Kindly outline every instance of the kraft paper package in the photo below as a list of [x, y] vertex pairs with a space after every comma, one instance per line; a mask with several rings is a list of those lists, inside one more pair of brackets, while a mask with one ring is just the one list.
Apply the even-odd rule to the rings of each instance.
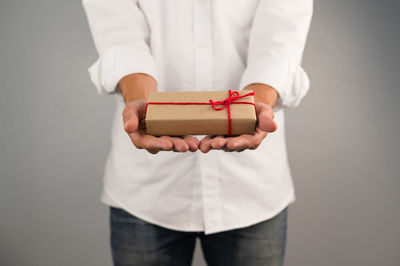
[[156, 136], [207, 135], [226, 135], [231, 136], [245, 134], [254, 134], [257, 121], [254, 102], [254, 94], [251, 90], [233, 91], [228, 91], [191, 91], [169, 92], [151, 92], [148, 99], [145, 121], [148, 134]]

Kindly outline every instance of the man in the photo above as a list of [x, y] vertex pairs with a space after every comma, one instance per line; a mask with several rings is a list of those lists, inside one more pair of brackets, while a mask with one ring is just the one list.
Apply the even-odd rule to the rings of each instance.
[[[200, 239], [205, 259], [209, 265], [283, 265], [286, 235], [287, 206], [296, 200], [286, 153], [284, 126], [284, 108], [297, 106], [307, 92], [309, 85], [308, 79], [300, 64], [312, 13], [312, 0], [96, 0], [84, 0], [83, 2], [97, 49], [100, 57], [89, 70], [91, 78], [99, 93], [115, 95], [117, 105], [112, 134], [112, 147], [106, 166], [102, 201], [110, 206], [111, 242], [114, 265], [191, 265], [196, 238]], [[193, 136], [171, 137], [167, 136], [155, 137], [146, 134], [144, 121], [146, 100], [150, 91], [224, 90], [230, 89], [249, 89], [255, 92], [258, 126], [255, 134], [231, 137], [207, 136], [200, 140]]]

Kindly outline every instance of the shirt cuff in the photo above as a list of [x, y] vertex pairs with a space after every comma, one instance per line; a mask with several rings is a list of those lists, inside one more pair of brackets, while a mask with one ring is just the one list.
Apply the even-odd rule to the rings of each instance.
[[309, 89], [309, 80], [307, 75], [303, 69], [300, 66], [291, 64], [290, 61], [284, 58], [274, 57], [272, 56], [267, 58], [264, 57], [254, 61], [247, 67], [243, 74], [239, 87], [242, 89], [251, 84], [258, 83], [264, 84], [272, 87], [277, 91], [279, 96], [273, 108], [274, 111], [276, 112], [285, 107], [297, 107], [301, 100], [306, 94]]
[[109, 50], [103, 55], [88, 69], [91, 80], [97, 89], [99, 94], [107, 94], [116, 93], [119, 81], [125, 76], [135, 73], [143, 73], [152, 76], [157, 81], [156, 65], [154, 59], [150, 53], [122, 47], [116, 47]]

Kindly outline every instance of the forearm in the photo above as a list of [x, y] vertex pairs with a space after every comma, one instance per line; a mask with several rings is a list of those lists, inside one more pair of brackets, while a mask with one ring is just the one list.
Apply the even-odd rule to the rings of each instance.
[[[139, 73], [134, 73], [136, 74], [131, 74], [121, 79], [119, 83], [119, 87], [121, 88], [122, 95], [126, 103], [136, 100], [147, 100], [150, 91], [157, 91], [157, 86], [156, 82], [153, 77], [145, 74]], [[253, 90], [255, 94], [255, 101], [264, 103], [269, 105], [272, 107], [275, 103], [278, 97], [278, 95], [275, 89], [267, 85], [263, 84], [252, 84], [248, 86], [247, 85], [246, 89]]]
[[255, 102], [261, 102], [273, 107], [278, 97], [278, 95], [277, 91], [273, 88], [267, 85], [259, 83], [254, 83], [256, 84], [250, 84], [244, 89], [253, 90], [255, 94], [254, 100], [255, 98]]
[[138, 100], [142, 100], [147, 101], [148, 96], [151, 91], [157, 91], [157, 84], [155, 80], [152, 76], [145, 74], [139, 73], [135, 73], [126, 76], [119, 81], [119, 86], [121, 90], [125, 103], [128, 103], [132, 101]]

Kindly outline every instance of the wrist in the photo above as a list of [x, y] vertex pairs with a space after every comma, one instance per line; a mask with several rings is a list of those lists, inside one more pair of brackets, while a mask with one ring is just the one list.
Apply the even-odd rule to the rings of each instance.
[[119, 86], [121, 90], [122, 95], [126, 104], [135, 101], [147, 101], [148, 96], [151, 91], [157, 91], [157, 84], [155, 79], [151, 76], [146, 74], [140, 73], [135, 73], [126, 76], [122, 78], [119, 82]]
[[278, 92], [272, 87], [265, 84], [257, 83], [256, 83], [248, 85], [245, 89], [246, 90], [251, 90], [255, 93], [254, 98], [255, 102], [259, 102], [264, 103], [272, 107], [273, 107], [277, 100], [279, 96]]

